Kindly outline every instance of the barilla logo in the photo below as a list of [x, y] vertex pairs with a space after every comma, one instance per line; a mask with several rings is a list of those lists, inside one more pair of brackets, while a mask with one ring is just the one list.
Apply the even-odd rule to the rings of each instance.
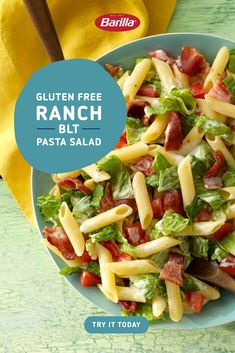
[[132, 30], [136, 28], [140, 25], [140, 19], [135, 16], [129, 14], [119, 13], [109, 13], [111, 14], [106, 14], [98, 17], [95, 21], [95, 25], [100, 29], [107, 31], [112, 31], [116, 32], [121, 31], [128, 31]]

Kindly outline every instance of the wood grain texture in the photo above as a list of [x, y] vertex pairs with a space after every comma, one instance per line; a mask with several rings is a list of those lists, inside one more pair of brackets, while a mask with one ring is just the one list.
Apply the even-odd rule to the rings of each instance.
[[[105, 313], [88, 302], [70, 287], [58, 273], [47, 253], [39, 241], [37, 231], [32, 228], [21, 213], [6, 187], [4, 183], [0, 180], [0, 247], [1, 251], [0, 262], [0, 353], [119, 353], [123, 352], [134, 353], [199, 353], [230, 353], [235, 352], [235, 339], [234, 335], [235, 323], [225, 326], [211, 329], [191, 331], [167, 331], [150, 328], [147, 334], [141, 335], [90, 335], [85, 332], [83, 325], [85, 318], [90, 315], [104, 315]], [[178, 0], [177, 8], [167, 32], [191, 31], [211, 33], [235, 39], [235, 0]]]

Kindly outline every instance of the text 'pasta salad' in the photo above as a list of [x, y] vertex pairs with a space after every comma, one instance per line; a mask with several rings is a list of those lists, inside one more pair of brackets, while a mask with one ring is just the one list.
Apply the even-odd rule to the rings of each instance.
[[164, 320], [167, 314], [175, 322], [180, 321], [184, 313], [200, 313], [206, 302], [220, 298], [219, 286], [235, 293], [235, 236], [235, 51], [224, 47], [220, 49], [211, 67], [201, 53], [189, 46], [184, 46], [177, 60], [162, 50], [151, 51], [146, 57], [138, 58], [132, 71], [126, 70], [122, 67], [106, 64], [106, 68], [119, 85], [127, 102], [127, 113], [126, 128], [115, 148], [100, 161], [76, 171], [51, 175], [55, 185], [49, 193], [38, 197], [38, 204], [43, 219], [48, 225], [43, 229], [45, 245], [65, 261], [66, 266], [59, 271], [63, 275], [77, 275], [82, 286], [97, 286], [110, 301], [120, 304], [122, 315], [143, 315], [149, 320]]

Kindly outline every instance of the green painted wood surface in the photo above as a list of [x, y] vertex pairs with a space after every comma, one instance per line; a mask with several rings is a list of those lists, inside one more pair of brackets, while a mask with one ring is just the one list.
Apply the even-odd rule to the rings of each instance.
[[[191, 331], [164, 331], [151, 328], [146, 335], [88, 335], [83, 328], [83, 324], [86, 317], [90, 315], [101, 315], [105, 313], [88, 302], [71, 288], [57, 272], [47, 253], [39, 241], [38, 232], [29, 225], [12, 198], [4, 183], [0, 181], [0, 308], [0, 353], [111, 353], [127, 352], [132, 353], [162, 353], [199, 353], [230, 353], [235, 352], [235, 323], [221, 327], [211, 329]], [[211, 33], [228, 37], [235, 40], [235, 0], [179, 0], [168, 31], [172, 32], [189, 31]]]

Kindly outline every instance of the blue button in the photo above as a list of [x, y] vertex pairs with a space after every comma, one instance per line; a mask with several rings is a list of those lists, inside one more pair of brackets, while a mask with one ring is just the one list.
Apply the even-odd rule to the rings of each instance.
[[148, 322], [145, 317], [137, 316], [107, 316], [109, 317], [101, 316], [90, 316], [85, 320], [84, 325], [85, 328], [88, 333], [92, 333], [105, 334], [103, 333], [112, 334], [141, 334], [147, 332], [148, 328]]

